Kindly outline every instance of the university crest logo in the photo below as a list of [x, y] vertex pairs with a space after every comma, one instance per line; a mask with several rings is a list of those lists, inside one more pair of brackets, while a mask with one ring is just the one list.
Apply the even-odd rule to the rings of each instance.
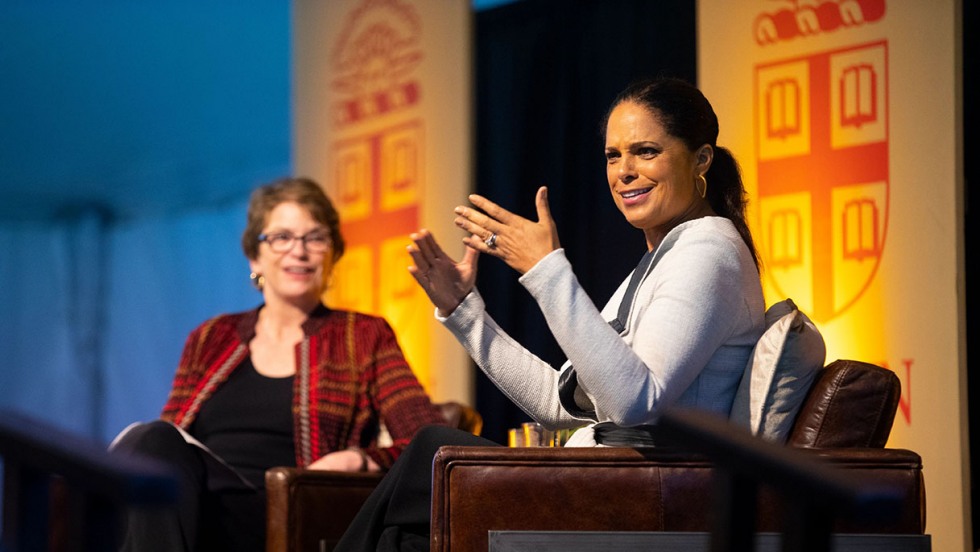
[[757, 140], [760, 247], [767, 277], [781, 296], [791, 297], [818, 322], [826, 322], [846, 311], [867, 290], [878, 269], [885, 247], [888, 223], [889, 171], [888, 125], [888, 50], [886, 40], [759, 65], [755, 68], [755, 133]]
[[336, 135], [326, 152], [335, 189], [334, 199], [341, 214], [342, 229], [348, 242], [347, 253], [335, 272], [332, 290], [333, 303], [342, 307], [382, 314], [397, 323], [410, 302], [417, 296], [416, 286], [404, 268], [406, 236], [419, 228], [425, 152], [424, 125], [417, 109], [422, 101], [422, 86], [417, 72], [424, 59], [422, 19], [412, 2], [396, 0], [361, 0], [347, 13], [340, 34], [330, 50], [331, 76], [330, 85], [336, 96], [330, 111]]

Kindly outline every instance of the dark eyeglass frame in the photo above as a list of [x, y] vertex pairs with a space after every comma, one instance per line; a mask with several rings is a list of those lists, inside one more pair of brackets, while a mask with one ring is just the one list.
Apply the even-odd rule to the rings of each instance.
[[295, 245], [297, 239], [302, 242], [304, 249], [309, 252], [318, 253], [324, 253], [330, 250], [332, 246], [332, 239], [329, 232], [321, 229], [317, 229], [309, 232], [301, 236], [297, 236], [287, 231], [264, 233], [258, 235], [257, 240], [259, 243], [265, 242], [273, 252], [280, 253], [285, 253], [291, 251]]

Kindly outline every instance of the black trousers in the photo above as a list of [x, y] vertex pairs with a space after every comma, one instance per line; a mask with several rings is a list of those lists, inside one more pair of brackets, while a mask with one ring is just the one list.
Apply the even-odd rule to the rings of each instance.
[[335, 549], [336, 552], [401, 551], [428, 551], [431, 509], [432, 467], [435, 454], [441, 445], [495, 446], [499, 444], [464, 431], [438, 426], [428, 426], [420, 431], [402, 453], [359, 512]]
[[262, 552], [265, 548], [265, 493], [263, 488], [254, 489], [242, 484], [236, 485], [223, 479], [220, 486], [216, 486], [209, 474], [205, 453], [195, 446], [188, 444], [176, 429], [167, 422], [155, 421], [134, 427], [114, 444], [112, 454], [138, 455], [155, 459], [171, 466], [178, 480], [178, 502], [174, 507], [133, 509], [127, 515], [122, 550], [135, 552], [228, 551], [249, 551]]

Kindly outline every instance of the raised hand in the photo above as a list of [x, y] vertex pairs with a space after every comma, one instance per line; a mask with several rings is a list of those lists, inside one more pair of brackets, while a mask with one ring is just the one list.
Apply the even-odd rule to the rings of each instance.
[[478, 251], [470, 247], [466, 249], [463, 259], [458, 263], [449, 257], [441, 248], [428, 230], [423, 229], [409, 237], [414, 241], [408, 247], [408, 251], [415, 264], [407, 268], [410, 273], [420, 285], [437, 308], [441, 316], [449, 316], [459, 304], [473, 288], [476, 280]]
[[478, 210], [462, 206], [455, 208], [457, 216], [454, 222], [461, 228], [471, 234], [462, 241], [471, 249], [497, 257], [522, 274], [526, 272], [545, 256], [560, 247], [556, 226], [550, 212], [546, 187], [540, 187], [536, 195], [536, 206], [538, 221], [534, 222], [510, 212], [491, 201], [479, 195], [470, 195], [469, 199]]

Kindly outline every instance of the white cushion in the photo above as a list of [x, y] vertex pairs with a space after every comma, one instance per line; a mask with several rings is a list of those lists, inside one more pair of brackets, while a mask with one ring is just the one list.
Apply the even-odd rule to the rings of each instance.
[[771, 441], [782, 443], [786, 441], [797, 413], [815, 376], [824, 365], [826, 353], [824, 340], [811, 320], [796, 307], [792, 300], [787, 299], [771, 306], [765, 314], [766, 330], [754, 348], [748, 365], [737, 390], [730, 418], [735, 423], [749, 428], [754, 434]]

